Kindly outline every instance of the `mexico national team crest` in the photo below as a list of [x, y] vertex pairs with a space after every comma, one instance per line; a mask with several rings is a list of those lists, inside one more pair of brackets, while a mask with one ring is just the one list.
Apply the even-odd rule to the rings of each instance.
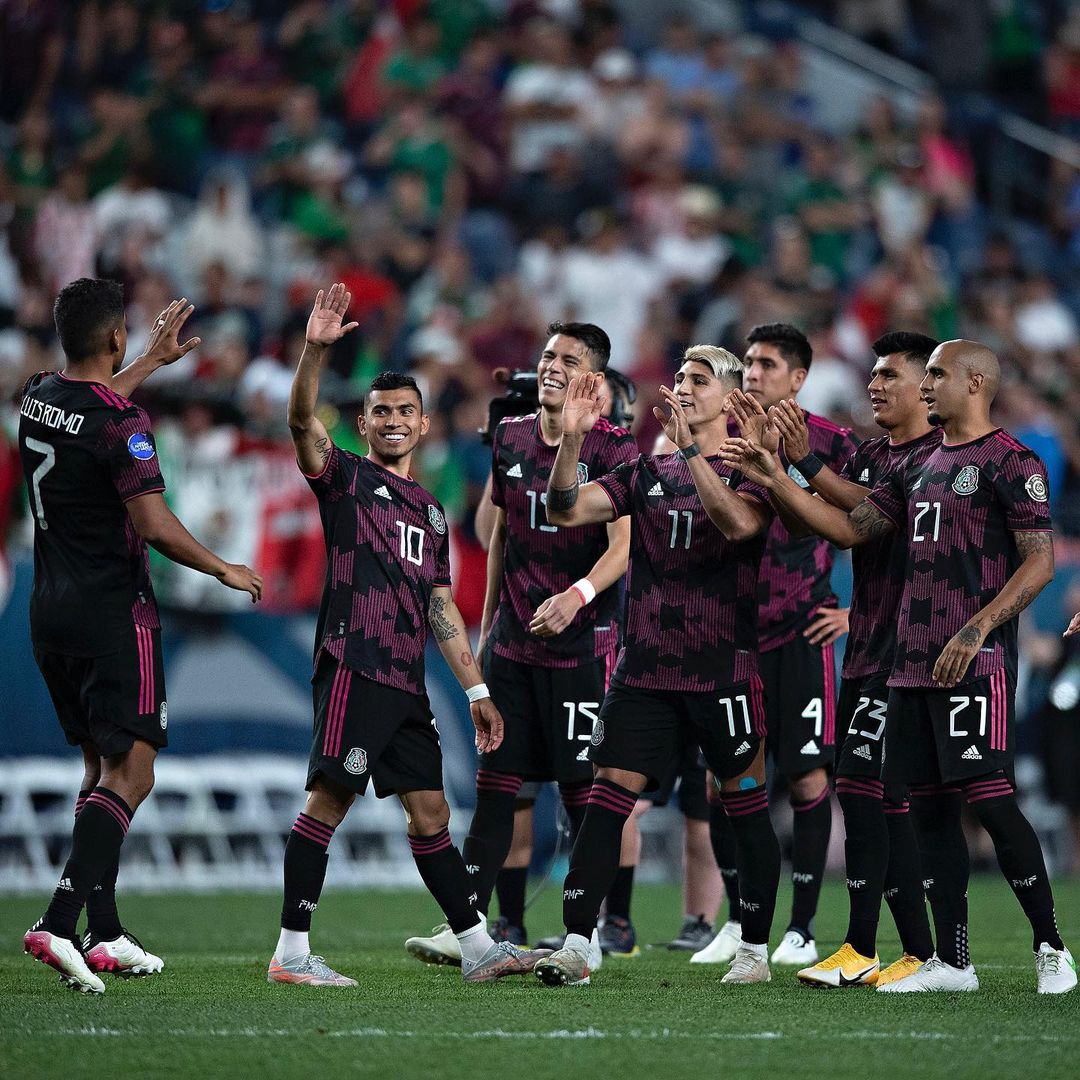
[[428, 504], [428, 516], [431, 524], [438, 534], [442, 535], [446, 533], [446, 521], [444, 516], [438, 507], [433, 504]]
[[1032, 474], [1025, 482], [1025, 489], [1032, 500], [1043, 503], [1048, 502], [1048, 488], [1045, 478], [1038, 474]]
[[348, 751], [343, 764], [346, 771], [354, 775], [359, 775], [366, 771], [368, 762], [366, 751], [358, 747], [354, 747]]
[[580, 486], [588, 482], [589, 472], [587, 464], [579, 461], [577, 465], [577, 481]]
[[964, 496], [972, 494], [977, 490], [979, 482], [979, 469], [973, 465], [969, 465], [961, 469], [954, 480], [952, 486], [953, 491], [958, 495]]
[[163, 701], [160, 706], [159, 715], [159, 722], [161, 730], [166, 730], [168, 722], [167, 713], [168, 713], [167, 702]]
[[600, 718], [594, 722], [591, 739], [591, 745], [598, 746], [602, 743], [604, 736], [604, 723]]

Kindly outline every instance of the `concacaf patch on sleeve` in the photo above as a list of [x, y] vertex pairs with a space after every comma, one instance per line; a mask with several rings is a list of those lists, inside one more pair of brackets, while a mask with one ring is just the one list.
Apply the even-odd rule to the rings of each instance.
[[1038, 474], [1033, 474], [1025, 481], [1025, 489], [1032, 500], [1044, 503], [1048, 501], [1048, 487], [1045, 478]]
[[155, 450], [153, 445], [145, 433], [135, 433], [128, 438], [127, 443], [127, 447], [130, 454], [138, 460], [149, 460], [155, 456]]
[[437, 506], [433, 504], [428, 504], [428, 511], [429, 520], [433, 528], [441, 535], [446, 534], [446, 523], [444, 515]]

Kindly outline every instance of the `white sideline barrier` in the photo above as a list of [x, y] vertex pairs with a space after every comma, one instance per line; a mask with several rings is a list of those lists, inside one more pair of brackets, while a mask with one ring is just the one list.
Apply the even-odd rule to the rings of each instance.
[[[194, 758], [161, 757], [157, 760], [155, 789], [134, 817], [121, 862], [120, 886], [126, 891], [254, 889], [280, 890], [284, 845], [297, 813], [303, 808], [307, 761], [290, 757], [218, 755]], [[75, 798], [83, 774], [79, 759], [20, 758], [0, 760], [0, 893], [27, 893], [53, 890], [70, 843]], [[407, 843], [403, 811], [396, 799], [378, 800], [370, 793], [354, 805], [331, 845], [326, 884], [333, 886], [422, 886]], [[468, 813], [452, 812], [452, 829], [464, 832]]]

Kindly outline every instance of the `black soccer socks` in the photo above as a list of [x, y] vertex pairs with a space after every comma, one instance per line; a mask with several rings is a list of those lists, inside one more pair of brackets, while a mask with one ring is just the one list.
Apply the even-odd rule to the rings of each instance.
[[634, 879], [636, 866], [619, 866], [606, 898], [606, 911], [608, 916], [620, 918], [629, 922], [633, 892]]
[[[98, 941], [108, 941], [116, 939], [123, 931], [117, 910], [115, 891], [119, 868], [119, 852], [117, 858], [105, 871], [98, 884], [94, 886], [86, 901], [88, 929]], [[84, 789], [79, 792], [75, 810], [76, 820], [93, 789]]]
[[742, 916], [742, 942], [753, 945], [767, 945], [774, 913], [780, 873], [780, 847], [770, 820], [766, 787], [760, 786], [752, 789], [722, 794], [723, 804], [736, 836], [737, 860]]
[[67, 937], [74, 937], [79, 914], [94, 887], [118, 860], [119, 852], [134, 812], [119, 795], [99, 785], [86, 797], [78, 814], [73, 831], [71, 852], [44, 918], [43, 927], [53, 933]]
[[286, 844], [284, 860], [284, 895], [281, 922], [282, 929], [303, 932], [309, 932], [313, 915], [320, 897], [328, 861], [328, 848], [334, 833], [334, 827], [304, 813], [300, 813], [293, 826]]
[[477, 773], [477, 804], [462, 851], [470, 882], [469, 893], [475, 892], [477, 910], [487, 913], [496, 879], [512, 845], [514, 813], [516, 798], [523, 781], [519, 776], [480, 769]]
[[938, 785], [913, 785], [911, 789], [911, 807], [915, 820], [926, 894], [930, 904], [934, 922], [937, 956], [952, 967], [965, 968], [970, 964], [967, 890], [970, 873], [969, 854], [961, 823], [961, 795], [956, 787]]
[[502, 867], [496, 877], [495, 890], [498, 899], [499, 913], [511, 926], [524, 928], [524, 920], [527, 885], [528, 867]]
[[418, 870], [427, 888], [442, 910], [452, 931], [459, 934], [476, 927], [478, 918], [477, 896], [461, 855], [452, 843], [448, 829], [444, 828], [432, 836], [409, 836], [408, 841]]
[[596, 926], [601, 904], [615, 877], [618, 867], [623, 826], [633, 810], [637, 800], [636, 793], [604, 779], [596, 779], [592, 785], [583, 822], [571, 854], [570, 867], [564, 885], [563, 901], [564, 923], [568, 932], [589, 938]]
[[800, 931], [809, 939], [812, 935], [812, 922], [816, 912], [824, 875], [830, 837], [832, 816], [828, 784], [818, 797], [807, 802], [791, 802], [793, 813], [792, 859], [793, 901], [789, 926]]
[[999, 865], [1031, 925], [1033, 934], [1033, 950], [1037, 952], [1040, 944], [1046, 942], [1056, 950], [1064, 947], [1057, 928], [1053, 898], [1042, 851], [1036, 833], [1018, 806], [1013, 787], [1001, 771], [992, 775], [964, 784], [964, 795], [993, 841]]
[[709, 813], [709, 833], [714, 856], [723, 881], [729, 909], [728, 920], [737, 923], [741, 921], [742, 916], [737, 865], [737, 848], [735, 832], [724, 808], [723, 799], [714, 784], [710, 784], [708, 793]]
[[883, 805], [883, 785], [881, 781], [862, 777], [839, 777], [836, 781], [836, 793], [843, 814], [846, 834], [845, 845], [846, 876], [849, 901], [849, 925], [844, 940], [862, 956], [871, 957], [876, 956], [876, 943], [881, 901], [885, 885], [889, 849], [888, 844], [889, 835]]
[[575, 843], [584, 817], [592, 784], [590, 780], [579, 783], [559, 783], [559, 795], [570, 825], [570, 847]]
[[888, 834], [888, 861], [884, 889], [884, 895], [893, 917], [904, 953], [925, 960], [934, 952], [927, 910], [920, 856], [908, 800], [898, 803], [885, 799], [884, 810]]

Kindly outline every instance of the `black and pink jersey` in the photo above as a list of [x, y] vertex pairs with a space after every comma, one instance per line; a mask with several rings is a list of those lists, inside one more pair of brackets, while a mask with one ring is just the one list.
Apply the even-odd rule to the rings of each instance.
[[[759, 618], [760, 650], [764, 652], [780, 647], [794, 638], [807, 625], [818, 608], [837, 605], [830, 579], [835, 550], [829, 542], [817, 536], [792, 537], [780, 518], [776, 516], [770, 529], [759, 580]], [[850, 431], [814, 414], [804, 412], [811, 452], [835, 472], [839, 471], [859, 444]], [[781, 459], [790, 476], [804, 488], [809, 485], [781, 454]]]
[[329, 561], [315, 639], [315, 661], [321, 649], [368, 679], [414, 694], [425, 694], [424, 665], [430, 595], [435, 587], [451, 585], [448, 526], [440, 503], [415, 481], [397, 476], [365, 458], [334, 446], [322, 473], [307, 480], [318, 498]]
[[[504, 419], [496, 429], [493, 445], [492, 500], [506, 515], [506, 537], [503, 552], [503, 574], [498, 608], [488, 635], [496, 652], [507, 659], [542, 667], [566, 669], [615, 652], [619, 641], [619, 591], [617, 585], [602, 591], [593, 602], [581, 608], [569, 626], [555, 637], [541, 638], [527, 631], [538, 607], [551, 596], [562, 592], [587, 575], [609, 546], [605, 524], [566, 528], [549, 525], [546, 514], [546, 489], [558, 448], [547, 444], [541, 436], [539, 414]], [[639, 453], [633, 436], [601, 417], [586, 435], [579, 453], [578, 479], [583, 484], [634, 458]]]
[[[944, 646], [980, 610], [995, 598], [1021, 563], [1013, 533], [1021, 531], [1051, 532], [1046, 469], [1037, 455], [1000, 428], [973, 441], [955, 446], [940, 444], [923, 460], [913, 460], [882, 480], [867, 499], [900, 529], [907, 546], [904, 588], [899, 611], [895, 659], [888, 685], [907, 688], [933, 688], [932, 670]], [[1005, 669], [1015, 678], [1017, 665], [1017, 622], [1015, 618], [991, 630], [961, 682], [969, 682]]]
[[34, 575], [30, 611], [31, 635], [35, 648], [75, 656], [99, 656], [120, 650], [132, 637], [132, 625], [151, 630], [160, 626], [150, 575], [147, 547], [132, 525], [125, 503], [134, 497], [165, 490], [147, 413], [100, 382], [72, 380], [61, 373], [41, 372], [27, 380], [20, 410], [19, 447], [34, 523]]
[[[898, 531], [875, 540], [855, 546], [852, 550], [853, 585], [849, 621], [850, 625], [841, 675], [846, 679], [857, 679], [892, 670], [896, 643], [897, 620], [904, 588], [908, 553], [907, 539]], [[933, 428], [924, 435], [901, 444], [892, 444], [888, 434], [862, 443], [846, 462], [841, 472], [843, 478], [871, 489], [908, 464], [921, 462], [938, 447], [942, 438], [941, 428]]]
[[[697, 493], [688, 465], [675, 455], [643, 455], [596, 480], [612, 501], [616, 516], [630, 515], [632, 519], [623, 646], [612, 682], [632, 687], [689, 692], [711, 691], [748, 680], [758, 672], [758, 637], [756, 620], [758, 572], [766, 541], [766, 530], [746, 542], [729, 542], [709, 519]], [[767, 492], [715, 456], [707, 459], [712, 469], [734, 489], [769, 505]]]

